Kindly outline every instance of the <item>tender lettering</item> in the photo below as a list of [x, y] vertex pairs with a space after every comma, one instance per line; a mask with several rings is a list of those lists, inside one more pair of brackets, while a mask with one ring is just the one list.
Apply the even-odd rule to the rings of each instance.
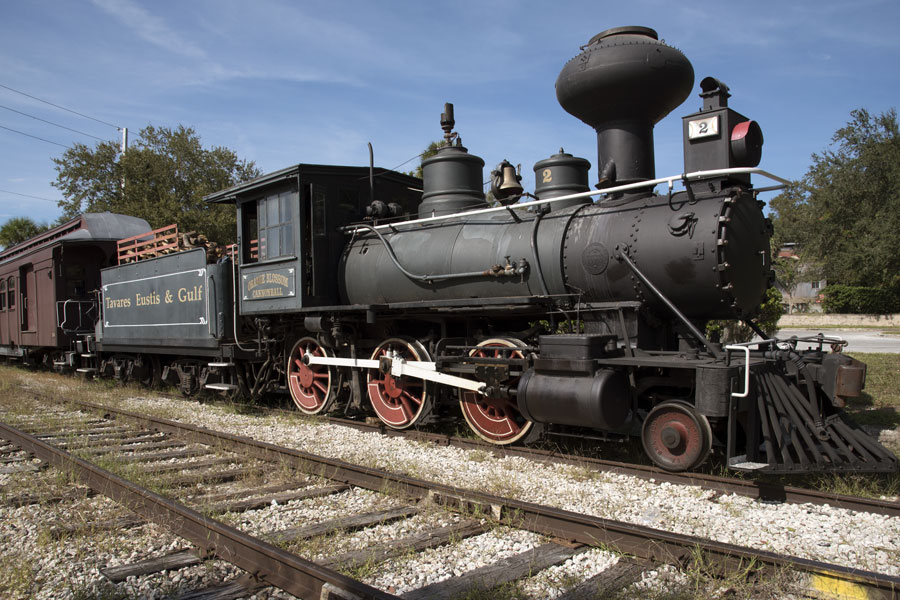
[[127, 308], [131, 307], [131, 300], [128, 298], [115, 299], [107, 297], [106, 300], [106, 308]]
[[177, 295], [179, 302], [183, 303], [188, 302], [197, 302], [202, 301], [203, 291], [203, 287], [199, 285], [195, 285], [190, 288], [183, 287], [178, 289]]
[[135, 295], [135, 302], [136, 306], [148, 306], [155, 305], [160, 303], [160, 295], [155, 291], [153, 291], [148, 294], [144, 295], [138, 294]]

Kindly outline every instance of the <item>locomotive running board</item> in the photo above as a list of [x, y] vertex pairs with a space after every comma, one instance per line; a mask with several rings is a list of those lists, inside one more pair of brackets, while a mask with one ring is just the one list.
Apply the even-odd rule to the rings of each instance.
[[[735, 470], [775, 473], [790, 473], [816, 471], [895, 472], [898, 468], [898, 459], [888, 450], [864, 432], [838, 408], [823, 417], [818, 407], [818, 398], [812, 401], [792, 376], [766, 365], [754, 371], [751, 377], [755, 407], [750, 406], [748, 431], [759, 431], [759, 439], [748, 439], [748, 450], [753, 447], [756, 455], [729, 456], [728, 466]], [[831, 400], [823, 399], [829, 406]]]
[[456, 387], [483, 394], [488, 384], [444, 373], [437, 372], [435, 362], [417, 361], [407, 361], [401, 358], [393, 358], [385, 356], [378, 360], [317, 356], [307, 353], [303, 358], [303, 362], [308, 365], [320, 365], [381, 370], [390, 373], [393, 377], [407, 376]]

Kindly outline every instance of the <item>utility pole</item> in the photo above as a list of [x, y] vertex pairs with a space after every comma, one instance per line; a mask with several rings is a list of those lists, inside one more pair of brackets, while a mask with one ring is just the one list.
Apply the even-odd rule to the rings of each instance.
[[[121, 153], [120, 160], [125, 154], [127, 149], [128, 143], [128, 131], [127, 127], [119, 128], [122, 132], [122, 136]], [[120, 185], [123, 196], [124, 198], [125, 184], [125, 177], [123, 169], [122, 177]]]

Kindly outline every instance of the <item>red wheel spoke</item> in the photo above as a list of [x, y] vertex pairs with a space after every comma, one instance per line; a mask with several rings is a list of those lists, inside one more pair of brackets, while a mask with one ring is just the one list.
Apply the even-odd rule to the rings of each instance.
[[404, 390], [402, 393], [402, 397], [404, 397], [418, 405], [422, 405], [422, 401], [421, 397], [418, 397], [414, 396], [407, 391]]
[[326, 379], [330, 377], [329, 373], [325, 372], [314, 372], [313, 378], [318, 379]]
[[416, 411], [408, 402], [401, 398], [400, 401], [400, 406], [403, 413], [405, 417], [406, 422], [410, 422], [415, 415]]

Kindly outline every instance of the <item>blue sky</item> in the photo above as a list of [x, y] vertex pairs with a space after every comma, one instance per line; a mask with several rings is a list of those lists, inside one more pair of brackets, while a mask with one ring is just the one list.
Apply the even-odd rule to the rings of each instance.
[[[118, 139], [116, 128], [69, 113], [7, 89], [11, 88], [137, 133], [145, 125], [195, 127], [205, 146], [227, 146], [267, 172], [301, 162], [364, 165], [368, 163], [367, 141], [374, 144], [376, 165], [392, 169], [440, 138], [439, 117], [445, 101], [454, 102], [458, 130], [469, 151], [485, 159], [485, 173], [504, 158], [523, 165], [526, 189], [533, 189], [532, 165], [563, 148], [596, 164], [595, 132], [558, 107], [553, 86], [560, 70], [594, 34], [612, 27], [641, 24], [658, 30], [660, 38], [685, 53], [695, 68], [695, 93], [655, 128], [657, 177], [682, 172], [681, 116], [699, 109], [699, 80], [711, 74], [731, 87], [730, 107], [759, 122], [766, 137], [761, 167], [792, 180], [803, 176], [813, 154], [826, 148], [835, 130], [848, 122], [850, 110], [863, 107], [876, 114], [897, 105], [900, 88], [900, 4], [897, 0], [708, 2], [650, 0], [549, 2], [457, 0], [453, 2], [214, 0], [0, 0], [0, 86], [0, 126], [67, 146], [77, 142], [93, 145], [96, 139], [36, 120], [33, 116], [104, 139]], [[49, 222], [59, 216], [53, 159], [65, 148], [0, 128], [0, 223], [16, 215]]]

